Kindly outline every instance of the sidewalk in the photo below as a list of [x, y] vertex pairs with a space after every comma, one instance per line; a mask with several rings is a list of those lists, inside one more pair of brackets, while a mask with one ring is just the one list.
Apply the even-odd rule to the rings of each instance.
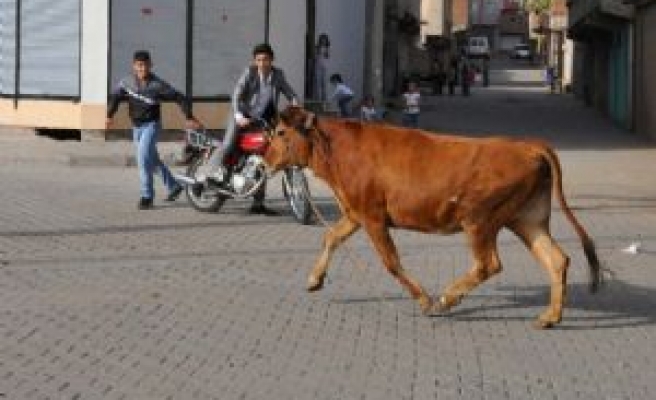
[[[128, 167], [136, 165], [133, 144], [131, 140], [101, 141], [78, 141], [68, 140], [60, 141], [37, 135], [30, 129], [11, 128], [0, 126], [0, 165], [24, 163], [39, 164], [50, 164], [74, 166], [97, 166]], [[158, 147], [160, 156], [165, 163], [170, 164], [174, 161], [173, 155], [181, 148], [181, 141], [159, 142]]]
[[[491, 86], [486, 88], [477, 85], [472, 87], [471, 96], [463, 97], [458, 87], [455, 95], [423, 96], [420, 126], [424, 129], [440, 133], [474, 136], [501, 136], [542, 138], [555, 146], [558, 150], [573, 149], [597, 150], [602, 149], [656, 149], [656, 143], [613, 125], [595, 110], [584, 106], [571, 95], [551, 95], [544, 86], [529, 87], [506, 85]], [[136, 165], [132, 142], [128, 140], [102, 141], [59, 141], [35, 135], [31, 130], [0, 127], [0, 165], [25, 162], [41, 164], [51, 163], [72, 166], [104, 166], [127, 167]], [[170, 164], [174, 162], [174, 154], [180, 149], [181, 141], [160, 141], [158, 145], [160, 156], [165, 163]], [[400, 123], [400, 110], [390, 110], [389, 123]]]

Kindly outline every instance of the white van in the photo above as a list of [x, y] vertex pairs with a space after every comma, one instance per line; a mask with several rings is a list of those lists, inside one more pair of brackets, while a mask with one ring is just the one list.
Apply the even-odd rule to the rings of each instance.
[[473, 36], [468, 39], [467, 53], [470, 58], [489, 58], [490, 54], [490, 49], [488, 39], [486, 36]]

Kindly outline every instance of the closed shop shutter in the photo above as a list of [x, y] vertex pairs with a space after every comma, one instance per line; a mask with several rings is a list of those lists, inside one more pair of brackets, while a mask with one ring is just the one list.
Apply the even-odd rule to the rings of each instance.
[[64, 96], [79, 97], [80, 89], [80, 22], [81, 0], [21, 0], [20, 94], [43, 96]]
[[14, 94], [15, 90], [15, 63], [16, 17], [16, 0], [0, 0], [0, 94]]
[[253, 58], [251, 52], [254, 45], [265, 41], [266, 17], [266, 2], [262, 0], [195, 0], [193, 35], [193, 97], [211, 97], [231, 95], [238, 77]]
[[111, 4], [111, 53], [110, 82], [114, 88], [122, 78], [131, 73], [131, 65], [134, 52], [138, 50], [148, 50], [151, 54], [155, 73], [180, 91], [184, 92], [186, 77], [186, 49], [187, 1], [179, 0], [114, 0]]

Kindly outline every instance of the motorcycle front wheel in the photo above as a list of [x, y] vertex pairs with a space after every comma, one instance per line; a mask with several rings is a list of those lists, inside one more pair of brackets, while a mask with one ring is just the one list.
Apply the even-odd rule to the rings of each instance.
[[[189, 202], [192, 206], [195, 209], [202, 212], [217, 212], [222, 206], [225, 201], [228, 197], [217, 192], [203, 185], [202, 190], [198, 191], [195, 190], [194, 185], [186, 185], [186, 195]], [[211, 169], [211, 166], [207, 164], [206, 157], [200, 156], [194, 160], [189, 166], [187, 170], [187, 176], [198, 182], [205, 182], [208, 174]]]
[[302, 169], [295, 167], [291, 167], [284, 170], [283, 189], [283, 193], [291, 209], [294, 218], [301, 224], [308, 225], [312, 222], [312, 209], [309, 198], [310, 194], [307, 179]]

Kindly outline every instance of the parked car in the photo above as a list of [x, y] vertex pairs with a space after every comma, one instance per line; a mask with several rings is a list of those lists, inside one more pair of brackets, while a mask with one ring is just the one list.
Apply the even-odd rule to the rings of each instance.
[[467, 48], [467, 53], [470, 58], [490, 58], [490, 48], [488, 38], [485, 36], [474, 36], [469, 38]]
[[531, 50], [529, 45], [527, 44], [518, 44], [516, 45], [515, 45], [511, 53], [511, 58], [516, 59], [531, 59]]

